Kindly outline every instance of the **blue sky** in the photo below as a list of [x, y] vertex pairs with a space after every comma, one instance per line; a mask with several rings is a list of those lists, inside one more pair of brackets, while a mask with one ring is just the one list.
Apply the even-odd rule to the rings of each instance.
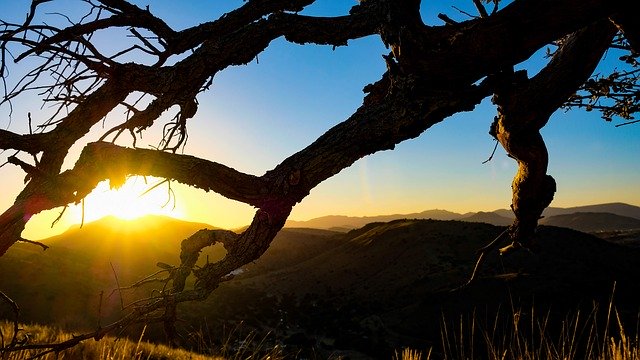
[[[298, 46], [278, 38], [258, 59], [245, 66], [231, 68], [216, 75], [210, 92], [199, 95], [199, 113], [191, 120], [188, 143], [185, 152], [219, 162], [245, 172], [261, 175], [284, 159], [308, 145], [325, 131], [348, 117], [362, 102], [364, 86], [379, 79], [385, 68], [381, 55], [387, 51], [376, 36], [350, 42], [348, 47]], [[461, 212], [508, 208], [511, 200], [510, 184], [517, 166], [500, 147], [491, 163], [482, 164], [490, 155], [495, 141], [487, 134], [496, 110], [487, 99], [472, 112], [458, 114], [431, 128], [418, 138], [400, 144], [395, 150], [380, 152], [361, 160], [320, 185], [294, 209], [291, 219], [303, 220], [329, 214], [364, 215], [408, 213], [437, 208]], [[597, 113], [558, 111], [543, 131], [550, 153], [550, 173], [558, 182], [558, 191], [552, 206], [569, 206], [618, 201], [640, 205], [640, 196], [634, 186], [640, 182], [639, 144], [640, 124], [617, 128], [601, 119]], [[176, 216], [224, 227], [242, 226], [250, 221], [255, 209], [199, 190], [175, 187], [178, 195]], [[170, 0], [148, 1], [137, 4], [149, 4], [152, 12], [162, 17], [176, 29], [199, 24], [243, 4], [243, 1], [186, 1], [177, 6]], [[16, 131], [24, 129], [25, 113], [39, 108], [36, 97], [25, 97], [17, 102], [12, 125], [7, 122], [6, 109], [0, 109], [0, 126]], [[0, 200], [0, 206], [6, 208], [22, 185], [22, 174], [5, 166], [0, 171], [0, 186], [7, 190]], [[355, 1], [320, 1], [304, 12], [313, 15], [345, 14]], [[442, 24], [436, 19], [437, 11], [461, 20], [465, 18], [443, 1], [423, 6], [423, 18], [431, 25]], [[17, 21], [24, 19], [29, 1], [2, 1], [2, 19]], [[34, 238], [65, 230], [64, 224], [47, 233], [41, 231], [56, 213], [50, 213], [35, 219], [29, 227]], [[542, 65], [539, 57], [521, 66], [534, 71]], [[154, 132], [137, 144], [155, 145]], [[96, 141], [102, 129], [97, 128], [84, 141]], [[107, 119], [115, 125], [122, 120], [120, 111]], [[62, 9], [73, 9], [78, 1], [65, 0]], [[77, 220], [77, 210], [64, 219], [67, 225]], [[105, 49], [116, 45], [106, 37], [100, 43]], [[69, 167], [75, 160], [79, 147], [66, 159]], [[473, 12], [472, 2], [468, 1], [467, 11]], [[456, 1], [457, 7], [467, 3]]]

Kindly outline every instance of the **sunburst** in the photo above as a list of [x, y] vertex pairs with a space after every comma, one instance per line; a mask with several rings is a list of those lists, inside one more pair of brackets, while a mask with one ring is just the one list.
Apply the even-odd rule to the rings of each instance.
[[84, 218], [85, 223], [109, 216], [113, 216], [128, 220], [133, 220], [146, 215], [154, 214], [182, 218], [183, 214], [172, 192], [169, 187], [168, 183], [158, 185], [163, 179], [152, 178], [132, 177], [119, 187], [112, 189], [107, 181], [102, 182], [84, 199], [84, 206], [74, 206], [71, 210], [76, 221], [80, 222]]

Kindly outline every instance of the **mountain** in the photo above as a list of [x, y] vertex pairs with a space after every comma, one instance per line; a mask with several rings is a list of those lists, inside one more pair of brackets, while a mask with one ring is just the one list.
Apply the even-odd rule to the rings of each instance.
[[478, 212], [468, 216], [462, 217], [458, 220], [463, 221], [472, 222], [485, 223], [494, 225], [499, 226], [508, 226], [513, 223], [513, 219], [506, 217], [500, 215], [494, 212]]
[[[50, 248], [45, 251], [31, 244], [17, 243], [0, 259], [0, 273], [7, 274], [0, 277], [0, 288], [25, 307], [24, 319], [41, 323], [51, 323], [55, 321], [57, 325], [72, 328], [83, 328], [96, 323], [100, 299], [103, 291], [101, 310], [104, 321], [113, 320], [119, 312], [120, 300], [110, 292], [119, 286], [127, 286], [148, 275], [158, 271], [157, 262], [177, 264], [181, 240], [203, 228], [213, 228], [207, 224], [188, 222], [168, 217], [151, 215], [134, 220], [124, 220], [114, 217], [108, 217], [80, 226], [73, 226], [63, 234], [43, 240]], [[220, 245], [206, 250], [205, 254], [213, 261], [221, 258], [225, 251]], [[125, 303], [145, 292], [144, 288], [125, 295]]]
[[373, 222], [386, 222], [401, 219], [422, 219], [445, 220], [453, 220], [461, 218], [464, 215], [445, 210], [435, 209], [425, 211], [418, 213], [400, 214], [373, 216], [365, 216], [361, 217], [334, 215], [326, 216], [315, 218], [305, 221], [288, 220], [285, 226], [302, 228], [335, 229], [349, 230], [361, 227]]
[[[109, 262], [118, 267], [122, 266], [122, 275], [128, 281], [130, 276], [138, 276], [144, 271], [149, 270], [149, 264], [153, 265], [159, 262], [176, 263], [176, 255], [180, 250], [180, 242], [197, 231], [205, 228], [212, 229], [216, 228], [204, 223], [190, 222], [170, 217], [158, 215], [149, 215], [132, 220], [125, 220], [112, 216], [108, 216], [82, 226], [76, 225], [64, 233], [41, 241], [53, 248], [62, 248], [67, 249], [78, 255], [90, 259], [95, 264], [107, 264], [112, 277]], [[214, 261], [222, 257], [225, 252], [220, 244], [212, 249], [208, 249], [204, 252]], [[137, 259], [132, 264], [124, 265], [131, 258]]]
[[[640, 207], [619, 202], [617, 203], [610, 203], [591, 205], [571, 207], [566, 208], [552, 207], [547, 208], [543, 213], [544, 217], [571, 214], [580, 212], [583, 213], [589, 212], [596, 213], [607, 213], [640, 219]], [[493, 211], [497, 214], [512, 219], [514, 218], [513, 212], [509, 209], [500, 209]]]
[[[121, 304], [120, 295], [112, 291], [120, 286], [125, 287], [161, 270], [156, 264], [160, 262], [178, 266], [181, 241], [202, 228], [215, 228], [207, 224], [190, 222], [163, 216], [150, 215], [136, 220], [123, 220], [116, 217], [108, 217], [80, 226], [74, 226], [62, 234], [43, 240], [50, 248], [44, 251], [39, 247], [24, 243], [16, 243], [0, 260], [0, 288], [23, 307], [23, 320], [46, 324], [53, 323], [70, 329], [89, 328], [97, 322], [97, 309], [101, 307], [101, 317], [105, 323], [114, 320], [119, 316]], [[337, 240], [331, 238], [336, 232], [314, 229], [285, 229], [279, 233], [266, 254], [266, 260], [254, 262], [247, 267], [254, 272], [268, 272], [306, 260], [334, 246]], [[218, 261], [227, 252], [218, 244], [203, 250], [198, 264]], [[122, 293], [122, 302], [126, 304], [141, 297], [147, 297], [152, 287], [148, 286]], [[152, 276], [159, 279], [167, 276], [166, 272]], [[4, 317], [4, 309], [0, 309], [0, 318]]]
[[591, 212], [578, 212], [570, 214], [557, 215], [546, 217], [540, 220], [540, 224], [570, 228], [576, 230], [586, 232], [595, 232], [614, 231], [640, 229], [640, 219], [636, 218], [623, 216], [609, 213]]
[[[435, 209], [416, 213], [358, 217], [352, 216], [331, 215], [315, 218], [305, 221], [287, 220], [285, 227], [328, 229], [343, 232], [344, 232], [364, 226], [369, 223], [376, 222], [386, 222], [403, 219], [460, 220], [474, 222], [483, 222], [499, 226], [503, 226], [510, 225], [515, 216], [510, 209], [500, 209], [490, 212], [473, 212], [461, 214], [444, 210]], [[640, 207], [622, 203], [610, 203], [604, 204], [581, 206], [565, 208], [552, 207], [545, 209], [543, 216], [549, 217], [550, 216], [571, 214], [579, 212], [607, 213], [640, 219]]]

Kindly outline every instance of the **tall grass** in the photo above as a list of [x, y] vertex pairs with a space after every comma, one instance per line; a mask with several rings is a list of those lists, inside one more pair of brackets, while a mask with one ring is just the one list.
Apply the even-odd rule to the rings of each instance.
[[[441, 342], [437, 349], [433, 347], [425, 351], [407, 348], [395, 353], [394, 360], [473, 360], [477, 359], [506, 360], [640, 360], [640, 342], [637, 325], [630, 336], [626, 330], [620, 315], [610, 304], [604, 317], [604, 323], [599, 324], [597, 307], [586, 314], [578, 311], [559, 322], [552, 322], [550, 313], [537, 314], [534, 308], [527, 312], [513, 309], [500, 313], [491, 321], [482, 321], [476, 313], [466, 319], [462, 317], [453, 321], [443, 316], [441, 324]], [[144, 329], [138, 341], [106, 337], [98, 341], [87, 341], [60, 353], [50, 353], [40, 358], [47, 360], [81, 359], [94, 360], [187, 360], [241, 360], [245, 359], [276, 360], [298, 357], [285, 354], [282, 348], [268, 343], [267, 337], [259, 338], [255, 332], [249, 332], [244, 336], [237, 327], [228, 334], [226, 342], [215, 349], [206, 347], [209, 342], [202, 339], [202, 352], [219, 354], [209, 356], [143, 341]], [[38, 325], [21, 325], [20, 339], [33, 343], [56, 343], [70, 339], [72, 335], [55, 328]], [[26, 351], [0, 353], [0, 360], [30, 359], [43, 350], [24, 350]], [[13, 331], [13, 323], [0, 322], [0, 326], [5, 344]]]
[[428, 360], [432, 359], [459, 360], [487, 359], [492, 360], [640, 360], [640, 340], [637, 326], [632, 335], [628, 335], [618, 312], [609, 304], [604, 323], [599, 325], [597, 305], [590, 313], [585, 315], [579, 311], [564, 318], [558, 326], [550, 320], [550, 313], [536, 314], [534, 307], [526, 313], [520, 310], [507, 311], [509, 319], [505, 323], [498, 312], [492, 323], [481, 322], [475, 314], [466, 320], [462, 317], [455, 323], [443, 317], [441, 328], [441, 348], [436, 356], [432, 347], [427, 353], [426, 358], [422, 358], [422, 352], [416, 350], [406, 349], [396, 358], [406, 360]]
[[[282, 360], [287, 358], [281, 346], [270, 344], [268, 335], [259, 338], [255, 331], [244, 331], [242, 324], [234, 327], [224, 336], [225, 340], [220, 346], [214, 346], [212, 339], [206, 338], [202, 331], [193, 332], [190, 336], [200, 353], [192, 352], [159, 344], [150, 343], [143, 340], [146, 327], [142, 331], [138, 341], [133, 341], [126, 338], [105, 337], [98, 341], [89, 340], [82, 342], [78, 345], [57, 354], [53, 352], [39, 356], [44, 350], [28, 350], [0, 353], [0, 360], [20, 360], [34, 358], [46, 360], [80, 359], [87, 360], [212, 360]], [[52, 327], [39, 325], [21, 325], [18, 339], [19, 343], [36, 344], [55, 344], [71, 339], [73, 335], [60, 329]], [[13, 335], [14, 324], [0, 320], [0, 330], [4, 344], [8, 343]]]
[[[207, 356], [158, 344], [150, 343], [142, 340], [144, 333], [144, 329], [137, 342], [121, 338], [105, 337], [98, 341], [85, 341], [74, 347], [59, 353], [49, 353], [37, 359], [48, 360], [74, 360], [78, 359], [95, 360], [167, 360], [171, 359], [182, 360], [221, 360], [226, 358], [220, 357]], [[30, 343], [58, 343], [70, 339], [73, 335], [52, 327], [37, 325], [20, 325], [22, 330], [19, 334], [19, 340]], [[33, 358], [44, 351], [42, 350], [24, 350], [17, 352], [6, 352], [0, 355], [1, 360], [20, 360]], [[13, 334], [13, 323], [0, 322], [0, 330], [4, 336], [4, 341]]]

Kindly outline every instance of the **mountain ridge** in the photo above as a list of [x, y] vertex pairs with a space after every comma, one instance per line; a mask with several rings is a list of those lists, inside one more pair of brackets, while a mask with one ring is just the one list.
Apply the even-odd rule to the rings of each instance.
[[[513, 212], [508, 209], [499, 209], [488, 212], [481, 211], [464, 213], [458, 213], [440, 209], [434, 209], [415, 213], [367, 216], [328, 215], [303, 221], [297, 220], [287, 220], [285, 227], [304, 227], [324, 229], [341, 229], [346, 230], [358, 228], [372, 222], [385, 222], [402, 219], [458, 220], [476, 222], [484, 222], [499, 226], [508, 225], [514, 218]], [[543, 212], [543, 216], [547, 217], [577, 213], [604, 213], [633, 218], [640, 220], [640, 207], [622, 202], [607, 203], [577, 206], [564, 208], [558, 207], [549, 207]]]

